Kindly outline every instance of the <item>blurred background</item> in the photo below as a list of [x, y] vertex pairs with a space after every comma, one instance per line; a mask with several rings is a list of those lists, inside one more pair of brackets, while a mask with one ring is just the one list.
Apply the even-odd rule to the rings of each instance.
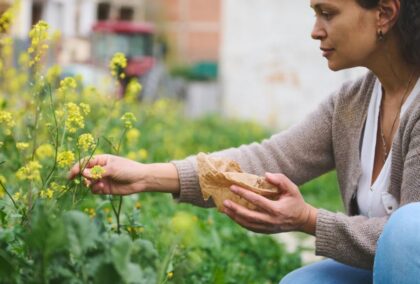
[[[254, 120], [274, 130], [282, 129], [300, 120], [326, 96], [336, 89], [345, 81], [356, 77], [365, 71], [360, 68], [333, 73], [329, 70], [319, 48], [319, 43], [309, 38], [314, 18], [308, 1], [265, 0], [52, 0], [22, 0], [20, 10], [12, 32], [15, 39], [15, 56], [27, 48], [29, 42], [27, 36], [31, 26], [42, 19], [48, 22], [52, 28], [61, 31], [60, 43], [49, 57], [51, 62], [61, 64], [66, 75], [82, 74], [88, 84], [102, 85], [102, 74], [107, 72], [107, 62], [116, 51], [125, 52], [129, 60], [128, 76], [139, 77], [144, 87], [141, 99], [152, 101], [159, 97], [174, 97], [185, 101], [185, 113], [191, 117], [199, 117], [213, 112], [231, 118]], [[14, 0], [0, 0], [0, 14], [12, 4]]]

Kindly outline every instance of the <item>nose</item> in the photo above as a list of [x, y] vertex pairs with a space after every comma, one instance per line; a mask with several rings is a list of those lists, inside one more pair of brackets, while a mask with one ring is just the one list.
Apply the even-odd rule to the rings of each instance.
[[314, 25], [311, 33], [311, 37], [315, 40], [321, 40], [325, 38], [327, 34], [325, 30], [319, 22], [317, 19]]

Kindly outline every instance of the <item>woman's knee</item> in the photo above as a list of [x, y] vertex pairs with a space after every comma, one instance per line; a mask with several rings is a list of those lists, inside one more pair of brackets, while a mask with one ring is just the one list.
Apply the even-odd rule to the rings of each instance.
[[385, 225], [383, 232], [379, 239], [375, 258], [374, 269], [374, 283], [417, 283], [420, 269], [419, 263], [420, 247], [418, 237], [420, 234], [420, 203], [412, 203], [402, 207], [392, 214], [389, 220]]
[[400, 208], [393, 214], [385, 225], [381, 236], [378, 243], [378, 249], [386, 249], [390, 253], [401, 252], [406, 251], [408, 254], [413, 248], [417, 248], [418, 244], [413, 240], [417, 239], [420, 234], [420, 203], [411, 203]]

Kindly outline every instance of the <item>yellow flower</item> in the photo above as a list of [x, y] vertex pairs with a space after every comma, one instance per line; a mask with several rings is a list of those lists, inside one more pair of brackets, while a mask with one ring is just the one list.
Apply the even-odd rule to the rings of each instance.
[[19, 150], [25, 150], [29, 147], [29, 143], [23, 142], [19, 142], [16, 144], [16, 148]]
[[196, 220], [192, 214], [186, 212], [180, 211], [175, 214], [171, 221], [172, 225], [172, 227], [176, 233], [186, 233], [194, 229]]
[[12, 129], [15, 125], [15, 121], [14, 121], [11, 113], [6, 111], [0, 111], [0, 124], [3, 129], [4, 134], [9, 135], [11, 134], [11, 127]]
[[16, 177], [20, 180], [41, 181], [40, 170], [42, 168], [41, 164], [37, 161], [30, 161], [24, 166], [19, 169], [16, 173]]
[[40, 195], [41, 198], [46, 199], [52, 199], [54, 194], [54, 193], [55, 192], [50, 189], [45, 190], [47, 191], [41, 190]]
[[91, 174], [92, 178], [96, 180], [97, 179], [99, 179], [103, 177], [101, 176], [105, 173], [105, 169], [102, 167], [97, 165], [95, 166], [91, 169]]
[[56, 110], [55, 113], [56, 118], [59, 120], [64, 117], [65, 113], [64, 110]]
[[77, 81], [72, 77], [67, 77], [60, 81], [60, 85], [57, 91], [59, 95], [64, 95], [71, 91], [75, 91], [77, 87]]
[[12, 24], [16, 14], [18, 14], [18, 13], [20, 6], [20, 0], [15, 0], [10, 8], [9, 8], [4, 12], [3, 13], [0, 18], [0, 32], [3, 33], [8, 33]]
[[0, 141], [0, 149], [4, 144], [4, 142]]
[[135, 79], [132, 79], [128, 84], [124, 95], [124, 99], [129, 102], [131, 102], [135, 100], [142, 89], [142, 85]]
[[91, 208], [85, 208], [84, 211], [86, 213], [93, 219], [96, 215], [95, 209]]
[[137, 142], [140, 136], [140, 131], [135, 128], [131, 128], [133, 129], [128, 130], [126, 135], [127, 135], [128, 142]]
[[141, 207], [141, 204], [138, 200], [135, 204], [135, 208], [138, 209], [142, 208]]
[[22, 192], [17, 192], [12, 195], [14, 196], [12, 196], [14, 201], [18, 201], [23, 197], [21, 193]]
[[88, 134], [83, 134], [79, 136], [78, 141], [78, 145], [83, 151], [87, 151], [94, 148], [96, 144], [95, 145], [95, 141], [92, 135], [87, 133]]
[[59, 185], [58, 183], [54, 182], [52, 182], [48, 190], [50, 190], [56, 192], [61, 192], [65, 190], [67, 188], [63, 185]]
[[121, 118], [121, 119], [124, 123], [125, 128], [129, 129], [133, 127], [133, 122], [135, 122], [137, 120], [134, 114], [130, 112], [126, 112]]
[[148, 155], [148, 153], [146, 149], [140, 149], [138, 152], [139, 158], [140, 160], [144, 160], [147, 159]]
[[121, 75], [125, 76], [124, 72], [123, 74], [124, 68], [128, 67], [127, 66], [127, 60], [124, 54], [120, 52], [117, 52], [113, 57], [109, 65], [109, 67], [111, 71], [112, 76], [116, 78], [121, 78]]
[[58, 152], [57, 160], [58, 166], [64, 168], [64, 167], [68, 167], [72, 165], [74, 163], [75, 157], [74, 153], [70, 151], [63, 151], [59, 153]]
[[80, 107], [74, 103], [68, 103], [66, 104], [67, 118], [65, 124], [66, 127], [70, 133], [74, 133], [80, 128], [84, 128], [84, 118], [82, 114], [81, 113]]
[[167, 277], [168, 279], [172, 279], [174, 275], [173, 271], [171, 271], [167, 273]]
[[49, 26], [45, 21], [39, 21], [36, 25], [35, 24], [29, 33], [29, 36], [31, 40], [31, 44], [29, 48], [28, 49], [28, 53], [32, 55], [33, 57], [31, 61], [29, 62], [29, 66], [32, 66], [36, 64], [41, 61], [41, 59], [46, 52], [48, 48], [48, 46], [46, 43], [47, 39], [48, 41], [49, 36], [48, 32]]
[[50, 144], [43, 144], [39, 146], [36, 151], [36, 154], [39, 159], [45, 159], [53, 156], [54, 154], [54, 149], [52, 145]]
[[54, 65], [48, 69], [46, 77], [47, 81], [51, 84], [55, 82], [58, 79], [62, 72], [62, 68], [58, 65]]
[[131, 160], [137, 160], [137, 154], [138, 153], [131, 151], [127, 154], [127, 158]]
[[111, 224], [112, 224], [113, 220], [113, 218], [111, 216], [107, 218], [107, 222]]
[[19, 60], [18, 60], [20, 65], [23, 66], [29, 65], [28, 64], [30, 60], [30, 57], [28, 53], [26, 52], [22, 52], [19, 56]]
[[88, 115], [90, 113], [91, 109], [89, 104], [84, 103], [80, 103], [80, 105], [79, 105], [85, 115]]

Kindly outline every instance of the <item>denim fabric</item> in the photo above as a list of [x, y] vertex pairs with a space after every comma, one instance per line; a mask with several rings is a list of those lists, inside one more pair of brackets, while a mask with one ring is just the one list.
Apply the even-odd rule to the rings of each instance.
[[386, 224], [383, 232], [378, 242], [374, 266], [374, 283], [382, 284], [395, 283], [401, 284], [410, 283], [420, 283], [420, 203], [417, 202], [406, 205], [397, 210], [390, 218]]
[[281, 280], [280, 284], [327, 284], [331, 283], [342, 284], [361, 284], [365, 283], [386, 284], [403, 284], [420, 283], [420, 202], [408, 204], [402, 207], [392, 214], [389, 220], [386, 224], [378, 242], [373, 271], [357, 268], [328, 259], [312, 264], [305, 266], [290, 273]]
[[372, 283], [372, 271], [361, 269], [340, 263], [330, 259], [326, 259], [316, 263], [305, 266], [290, 273], [283, 278], [280, 284], [357, 284]]

